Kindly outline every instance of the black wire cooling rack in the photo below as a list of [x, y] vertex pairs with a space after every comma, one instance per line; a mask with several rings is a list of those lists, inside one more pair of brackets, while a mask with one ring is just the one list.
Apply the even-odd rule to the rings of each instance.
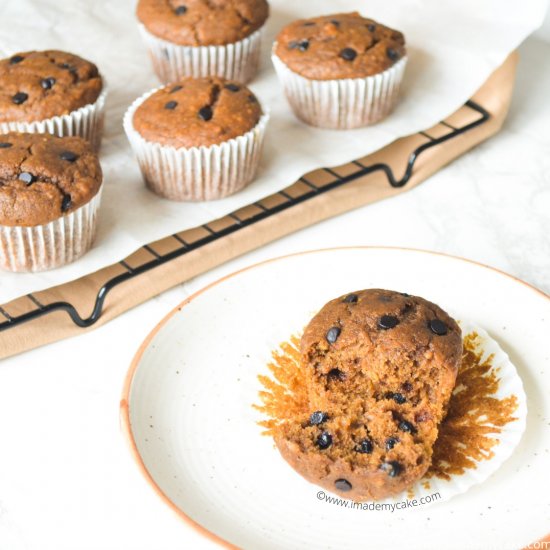
[[397, 188], [405, 186], [412, 176], [417, 161], [424, 152], [436, 146], [453, 139], [488, 121], [490, 117], [489, 112], [472, 100], [466, 102], [465, 106], [473, 111], [478, 117], [459, 128], [444, 121], [439, 123], [449, 129], [449, 133], [436, 138], [425, 132], [418, 132], [429, 140], [419, 146], [410, 154], [403, 176], [398, 179], [388, 164], [380, 163], [365, 166], [359, 161], [351, 162], [358, 169], [349, 175], [343, 177], [330, 168], [320, 169], [327, 174], [327, 182], [323, 184], [313, 183], [302, 177], [299, 181], [307, 187], [307, 191], [297, 196], [293, 196], [284, 190], [277, 193], [282, 199], [279, 203], [267, 207], [262, 199], [252, 204], [259, 211], [246, 219], [242, 219], [234, 212], [225, 216], [233, 222], [219, 230], [213, 229], [208, 223], [200, 227], [206, 232], [204, 237], [190, 243], [177, 234], [171, 237], [177, 241], [177, 247], [166, 254], [161, 254], [148, 245], [142, 247], [154, 258], [139, 266], [133, 267], [124, 261], [118, 262], [126, 271], [109, 279], [97, 292], [92, 313], [87, 317], [82, 317], [74, 305], [66, 301], [56, 301], [44, 305], [33, 293], [25, 296], [33, 305], [29, 311], [16, 315], [10, 314], [5, 307], [0, 306], [0, 315], [6, 319], [0, 323], [0, 331], [5, 331], [32, 320], [60, 311], [67, 312], [74, 324], [83, 328], [91, 326], [98, 321], [102, 314], [106, 296], [116, 287], [134, 278], [188, 253], [285, 210], [377, 171], [383, 172], [391, 186]]

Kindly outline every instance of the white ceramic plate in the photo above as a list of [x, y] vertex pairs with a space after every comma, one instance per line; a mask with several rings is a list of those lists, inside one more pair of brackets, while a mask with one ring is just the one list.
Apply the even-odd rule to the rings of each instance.
[[[137, 353], [128, 375], [122, 401], [122, 421], [134, 455], [147, 479], [173, 509], [215, 541], [247, 548], [440, 548], [453, 549], [520, 548], [544, 536], [550, 528], [550, 407], [548, 402], [550, 383], [550, 302], [544, 294], [511, 277], [481, 265], [448, 256], [403, 249], [353, 248], [329, 250], [295, 255], [263, 263], [216, 282], [183, 303], [156, 327]], [[255, 422], [260, 418], [250, 404], [259, 402], [257, 374], [264, 373], [272, 351], [292, 333], [300, 331], [310, 318], [327, 300], [350, 291], [370, 287], [388, 288], [419, 295], [437, 303], [456, 318], [473, 320], [496, 340], [516, 365], [527, 395], [527, 429], [518, 448], [490, 478], [450, 500], [394, 512], [350, 509], [317, 499], [318, 487], [305, 481], [289, 467]]]

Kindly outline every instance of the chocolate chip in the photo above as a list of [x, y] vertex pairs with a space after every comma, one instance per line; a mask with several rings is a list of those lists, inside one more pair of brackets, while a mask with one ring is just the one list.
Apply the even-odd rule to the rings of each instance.
[[391, 399], [392, 399], [398, 404], [402, 404], [406, 402], [406, 398], [400, 393], [394, 393], [390, 392], [386, 394], [386, 398]]
[[71, 207], [72, 203], [72, 199], [70, 195], [68, 194], [64, 194], [63, 197], [61, 207], [62, 212], [66, 211]]
[[330, 21], [333, 25], [338, 27], [340, 24], [341, 23], [337, 20], [333, 19]]
[[352, 484], [348, 481], [345, 479], [339, 479], [335, 481], [335, 486], [338, 490], [346, 492], [351, 490], [352, 488]]
[[309, 47], [309, 41], [306, 39], [298, 41], [293, 41], [289, 42], [288, 47], [290, 49], [297, 49], [303, 52], [305, 52]]
[[183, 89], [183, 86], [181, 85], [176, 85], [174, 86], [173, 86], [169, 92], [169, 93], [173, 93], [182, 89]]
[[398, 425], [398, 427], [401, 431], [409, 433], [416, 433], [416, 428], [409, 422], [405, 420], [401, 420]]
[[27, 94], [23, 92], [17, 92], [12, 98], [12, 102], [17, 105], [19, 105], [25, 102], [28, 98], [28, 94]]
[[13, 144], [8, 142], [0, 142], [0, 149], [4, 149], [12, 147]]
[[347, 61], [352, 61], [356, 58], [357, 54], [357, 53], [354, 49], [350, 48], [344, 48], [344, 49], [340, 51], [339, 56], [343, 59]]
[[404, 292], [400, 292], [399, 294], [405, 297], [411, 297], [411, 295], [409, 294]]
[[344, 374], [340, 369], [334, 368], [328, 372], [328, 373], [327, 377], [332, 380], [340, 380], [340, 381], [345, 379], [345, 375]]
[[23, 172], [19, 174], [18, 179], [22, 181], [28, 185], [30, 185], [36, 181], [36, 177], [30, 173], [28, 172]]
[[309, 419], [309, 423], [311, 426], [316, 425], [318, 425], [328, 420], [329, 416], [326, 412], [319, 411], [315, 411], [315, 412], [311, 414]]
[[48, 77], [50, 78], [46, 78], [41, 81], [41, 86], [42, 88], [47, 90], [52, 88], [56, 81], [56, 79], [52, 77]]
[[407, 381], [408, 382], [406, 382], [402, 384], [402, 388], [405, 392], [409, 392], [412, 391], [413, 387], [411, 383]]
[[60, 159], [66, 161], [71, 162], [75, 162], [79, 157], [79, 155], [71, 151], [65, 150], [66, 151], [62, 151], [59, 155]]
[[168, 101], [164, 106], [164, 108], [169, 110], [173, 110], [177, 107], [178, 103], [177, 101]]
[[329, 433], [325, 431], [320, 434], [317, 438], [316, 442], [319, 448], [323, 450], [326, 449], [331, 446], [332, 442], [332, 437]]
[[396, 444], [399, 443], [400, 440], [396, 437], [390, 437], [386, 439], [385, 446], [387, 451], [393, 449]]
[[23, 61], [24, 57], [20, 55], [15, 55], [11, 57], [9, 63], [12, 64], [17, 64]]
[[394, 316], [390, 315], [384, 315], [379, 319], [378, 324], [379, 329], [388, 330], [393, 328], [399, 324], [399, 320]]
[[326, 339], [330, 344], [334, 344], [338, 338], [342, 330], [338, 327], [332, 327], [327, 331], [326, 335]]
[[392, 48], [387, 48], [386, 52], [389, 59], [393, 61], [397, 61], [398, 60], [400, 56], [398, 51]]
[[446, 335], [448, 332], [448, 328], [444, 322], [439, 320], [440, 319], [433, 319], [428, 322], [428, 326], [433, 333], [437, 335], [442, 336]]
[[241, 89], [240, 86], [234, 83], [229, 83], [224, 86], [225, 90], [226, 89], [233, 92], [237, 92]]
[[355, 451], [364, 454], [371, 454], [373, 451], [374, 447], [372, 442], [368, 437], [360, 442], [358, 447], [356, 447]]
[[402, 465], [395, 461], [388, 461], [390, 462], [385, 462], [380, 465], [380, 470], [381, 470], [387, 473], [389, 477], [395, 477], [401, 473], [403, 469]]
[[303, 23], [303, 26], [306, 27], [314, 26], [315, 24], [315, 22], [311, 21], [307, 21]]
[[182, 15], [186, 13], [187, 11], [187, 7], [183, 5], [176, 7], [174, 11], [176, 15]]
[[357, 303], [358, 299], [358, 296], [355, 294], [348, 294], [343, 300], [344, 303]]
[[374, 24], [367, 24], [367, 28], [371, 33], [375, 32], [376, 28], [376, 25]]
[[198, 113], [199, 118], [200, 118], [204, 121], [208, 121], [212, 119], [213, 114], [212, 110], [210, 106], [205, 106], [200, 109]]

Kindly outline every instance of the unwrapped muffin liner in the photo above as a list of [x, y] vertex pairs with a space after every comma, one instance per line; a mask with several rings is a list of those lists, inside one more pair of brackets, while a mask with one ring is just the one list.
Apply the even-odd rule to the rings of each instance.
[[124, 117], [124, 128], [137, 159], [146, 185], [155, 193], [170, 200], [183, 201], [197, 201], [218, 199], [232, 194], [243, 188], [253, 180], [260, 160], [265, 132], [269, 116], [264, 113], [254, 128], [243, 135], [215, 145], [186, 148], [178, 148], [163, 145], [146, 140], [133, 127], [133, 117], [138, 107], [151, 95], [158, 90], [155, 89], [139, 98], [131, 105]]
[[46, 224], [28, 227], [24, 226], [10, 226], [0, 225], [0, 269], [18, 272], [31, 272], [42, 271], [56, 268], [74, 261], [80, 257], [91, 248], [96, 232], [98, 211], [101, 198], [102, 186], [89, 202], [72, 212]]
[[0, 122], [0, 134], [12, 132], [44, 133], [56, 135], [61, 137], [68, 136], [79, 136], [89, 141], [97, 151], [100, 147], [103, 128], [105, 102], [107, 94], [107, 90], [104, 83], [103, 89], [95, 102], [84, 106], [67, 114], [53, 117], [38, 121], [24, 122], [20, 121]]
[[363, 78], [350, 79], [316, 80], [306, 78], [291, 70], [277, 55], [273, 54], [272, 61], [289, 103], [296, 116], [307, 124], [328, 129], [349, 129], [361, 127], [376, 123], [386, 117], [397, 103], [399, 92], [407, 61], [406, 56], [388, 69], [378, 74]]
[[168, 84], [186, 77], [196, 77], [217, 76], [247, 84], [255, 75], [259, 69], [262, 32], [262, 27], [242, 40], [225, 45], [195, 46], [178, 45], [162, 39], [149, 32], [144, 25], [140, 24], [139, 29], [150, 55], [154, 70], [161, 82]]

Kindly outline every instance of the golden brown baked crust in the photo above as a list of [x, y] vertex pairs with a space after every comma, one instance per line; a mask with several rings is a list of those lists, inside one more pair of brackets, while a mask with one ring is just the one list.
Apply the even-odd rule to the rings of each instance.
[[294, 72], [312, 80], [324, 80], [368, 77], [387, 70], [406, 54], [404, 37], [402, 33], [382, 25], [371, 19], [362, 17], [358, 12], [337, 14], [295, 21], [282, 29], [276, 39], [275, 54]]
[[215, 77], [195, 78], [187, 78], [158, 90], [144, 101], [135, 112], [133, 119], [133, 127], [146, 140], [168, 146], [189, 148], [217, 144], [243, 135], [256, 126], [262, 114], [261, 106], [252, 92], [245, 85]]
[[0, 60], [0, 122], [19, 121], [30, 122], [67, 114], [84, 106], [95, 102], [102, 91], [103, 84], [97, 68], [94, 64], [70, 53], [52, 50], [17, 53], [9, 58]]
[[260, 28], [265, 22], [269, 14], [269, 6], [266, 0], [140, 0], [137, 7], [137, 17], [149, 32], [163, 39], [176, 44], [191, 46], [212, 45], [222, 45], [236, 42], [245, 38]]
[[399, 493], [421, 478], [430, 465], [433, 445], [454, 386], [462, 351], [461, 331], [457, 323], [436, 305], [421, 298], [386, 290], [370, 289], [343, 296], [326, 304], [306, 328], [301, 343], [302, 362], [307, 382], [311, 415], [283, 422], [274, 430], [275, 441], [283, 457], [305, 478], [327, 489], [357, 501], [383, 498]]
[[79, 137], [59, 137], [47, 134], [15, 133], [0, 135], [0, 224], [10, 226], [34, 226], [47, 223], [75, 210], [85, 204], [95, 196], [102, 184], [102, 173], [98, 158], [89, 142]]

